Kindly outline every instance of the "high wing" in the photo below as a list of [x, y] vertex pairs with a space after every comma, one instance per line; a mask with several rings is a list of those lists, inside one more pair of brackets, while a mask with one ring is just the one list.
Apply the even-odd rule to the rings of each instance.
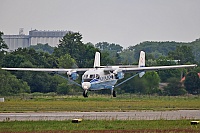
[[74, 71], [78, 73], [82, 73], [92, 68], [79, 68], [69, 69], [55, 68], [3, 68], [2, 69], [7, 70], [11, 70], [15, 71], [13, 70], [22, 71], [32, 71], [45, 72], [56, 73], [54, 72], [58, 73], [61, 73], [74, 72]]
[[[122, 68], [121, 66], [121, 68], [119, 67], [118, 69], [123, 72], [128, 73], [132, 72], [136, 72], [151, 71], [155, 71], [169, 69], [184, 68], [195, 67], [198, 65], [194, 64], [192, 65], [181, 65], [167, 66], [161, 66], [147, 67], [136, 67], [138, 68], [132, 67], [126, 67]], [[104, 71], [111, 71], [116, 70], [115, 66], [114, 68], [110, 67], [111, 68], [104, 68]]]
[[[143, 67], [127, 66], [129, 65], [122, 67], [124, 66], [112, 66], [108, 67], [104, 66], [100, 69], [104, 69], [104, 71], [112, 71], [118, 69], [124, 72], [130, 72], [147, 71], [153, 71], [169, 69], [184, 68], [192, 67], [196, 67], [198, 65], [194, 64], [192, 65], [182, 65], [166, 66], [161, 66], [147, 67]], [[90, 69], [94, 69], [92, 68], [80, 68], [70, 69], [54, 68], [1, 68], [5, 70], [9, 70], [13, 71], [11, 70], [15, 71], [13, 70], [22, 71], [30, 71], [47, 72], [53, 72], [64, 73], [71, 72], [75, 71], [79, 73], [82, 73]]]

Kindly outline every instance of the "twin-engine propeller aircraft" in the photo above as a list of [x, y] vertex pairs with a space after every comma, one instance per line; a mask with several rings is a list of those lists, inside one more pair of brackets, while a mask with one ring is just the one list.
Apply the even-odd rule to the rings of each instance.
[[[196, 64], [190, 65], [183, 65], [165, 66], [145, 67], [145, 52], [141, 50], [140, 54], [138, 67], [136, 66], [127, 65], [117, 66], [101, 66], [100, 63], [100, 53], [96, 51], [94, 62], [94, 67], [92, 68], [84, 68], [66, 69], [54, 68], [56, 69], [40, 68], [3, 68], [1, 69], [7, 70], [28, 71], [40, 71], [49, 72], [57, 74], [62, 77], [67, 79], [68, 80], [81, 87], [82, 87], [83, 91], [83, 95], [84, 97], [88, 97], [88, 91], [95, 90], [110, 89], [113, 96], [114, 97], [116, 97], [116, 93], [114, 90], [114, 88], [126, 82], [134, 77], [138, 75], [141, 77], [145, 74], [146, 71], [154, 71], [166, 69], [170, 69], [183, 68], [193, 67], [197, 66]], [[131, 72], [135, 72], [137, 73], [131, 76], [131, 77], [116, 85], [115, 85], [119, 79], [123, 79], [125, 73], [133, 73]], [[83, 74], [82, 76], [82, 80], [81, 84], [79, 84], [73, 80], [79, 79], [78, 78], [79, 74]], [[64, 73], [67, 74], [68, 78], [60, 75]]]

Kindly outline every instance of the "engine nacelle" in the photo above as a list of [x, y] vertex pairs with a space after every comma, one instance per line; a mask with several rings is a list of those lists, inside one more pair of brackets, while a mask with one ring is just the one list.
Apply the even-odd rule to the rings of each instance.
[[67, 72], [68, 77], [72, 80], [77, 80], [79, 76], [77, 72]]
[[124, 73], [120, 70], [115, 70], [113, 73], [115, 74], [115, 78], [118, 79], [123, 79], [124, 77]]

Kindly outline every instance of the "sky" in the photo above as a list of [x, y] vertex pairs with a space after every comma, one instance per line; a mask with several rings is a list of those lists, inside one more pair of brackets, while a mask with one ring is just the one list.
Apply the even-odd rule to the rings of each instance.
[[146, 41], [167, 41], [190, 42], [200, 38], [200, 0], [0, 0], [0, 31], [4, 32], [5, 35], [15, 34], [19, 34], [19, 29], [24, 27], [24, 33], [27, 34], [31, 29], [44, 30], [68, 30], [81, 33], [83, 38], [82, 41], [85, 43], [90, 42], [94, 44], [101, 42], [105, 42], [118, 44], [126, 48], [140, 43]]

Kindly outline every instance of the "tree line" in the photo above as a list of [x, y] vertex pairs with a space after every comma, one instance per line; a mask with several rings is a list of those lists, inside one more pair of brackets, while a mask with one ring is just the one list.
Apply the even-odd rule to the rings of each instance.
[[[143, 49], [146, 53], [146, 65], [149, 66], [164, 65], [187, 64], [198, 63], [197, 58], [199, 54], [194, 52], [194, 48], [185, 44], [173, 42], [144, 42], [135, 46], [131, 46], [125, 49], [118, 44], [104, 42], [100, 42], [96, 44], [88, 43], [84, 44], [82, 41], [82, 35], [77, 32], [68, 32], [60, 41], [57, 47], [51, 47], [47, 44], [40, 44], [26, 48], [19, 48], [12, 52], [7, 52], [8, 47], [2, 39], [3, 32], [0, 32], [0, 67], [26, 67], [30, 68], [34, 67], [41, 68], [70, 68], [83, 67], [87, 68], [93, 66], [94, 54], [97, 51], [101, 52], [101, 65], [111, 65], [136, 64], [139, 57], [139, 51]], [[148, 94], [171, 95], [182, 95], [187, 93], [198, 94], [200, 83], [198, 75], [199, 68], [194, 69], [183, 69], [167, 70], [156, 72], [148, 72], [141, 78], [137, 77], [117, 88], [118, 93], [127, 93]], [[10, 95], [20, 93], [24, 93], [43, 92], [41, 93], [55, 92], [58, 94], [72, 94], [81, 91], [81, 89], [69, 83], [64, 79], [56, 75], [50, 74], [43, 72], [28, 72], [14, 71], [10, 72], [0, 69], [0, 95]], [[159, 82], [165, 82], [169, 84], [162, 89], [159, 89]], [[187, 75], [184, 83], [180, 83], [180, 77], [184, 76]], [[199, 40], [192, 43], [195, 47], [200, 47]], [[125, 77], [128, 78], [132, 74], [126, 74]], [[98, 93], [105, 93], [104, 91]], [[80, 82], [80, 78], [77, 80]]]

